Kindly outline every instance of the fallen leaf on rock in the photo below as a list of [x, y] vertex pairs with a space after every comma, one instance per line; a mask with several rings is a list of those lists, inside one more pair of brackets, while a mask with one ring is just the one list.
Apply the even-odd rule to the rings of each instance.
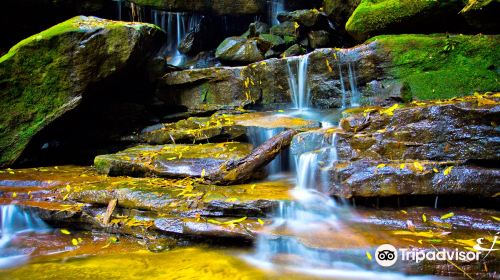
[[448, 219], [454, 216], [454, 213], [452, 212], [445, 214], [440, 217], [441, 221], [442, 220]]
[[418, 162], [414, 162], [413, 164], [415, 168], [419, 171], [423, 171], [424, 169], [424, 167]]
[[449, 175], [451, 171], [453, 168], [453, 166], [450, 166], [446, 168], [443, 172], [443, 173], [445, 176]]

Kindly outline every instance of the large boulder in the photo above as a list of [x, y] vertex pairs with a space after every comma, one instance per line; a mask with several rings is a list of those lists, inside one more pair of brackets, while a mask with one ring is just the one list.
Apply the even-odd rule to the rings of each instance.
[[264, 59], [263, 53], [268, 50], [261, 50], [259, 44], [259, 40], [253, 39], [247, 39], [243, 37], [229, 37], [224, 40], [217, 48], [216, 53], [216, 57], [219, 59], [230, 63], [245, 64], [256, 62]]
[[98, 85], [119, 74], [134, 68], [141, 69], [149, 62], [161, 45], [164, 36], [162, 31], [154, 25], [113, 21], [92, 17], [78, 16], [24, 40], [17, 44], [5, 55], [0, 58], [0, 86], [2, 90], [0, 94], [0, 132], [0, 165], [10, 165], [17, 159], [34, 136], [55, 120], [79, 107], [83, 100], [87, 99]]
[[[411, 0], [405, 1], [383, 0], [362, 0], [354, 11], [346, 24], [346, 31], [359, 41], [363, 41], [372, 36], [383, 34], [429, 33], [448, 32], [491, 31], [491, 27], [497, 25], [496, 19], [487, 16], [481, 17], [481, 12], [484, 15], [498, 13], [498, 4], [487, 5], [482, 2], [497, 2], [495, 1], [469, 1], [472, 2], [481, 2], [481, 4], [470, 4], [470, 9], [465, 10], [465, 14], [459, 12], [465, 8], [465, 1], [429, 1]], [[475, 27], [467, 26], [464, 14], [469, 17], [469, 21], [475, 21]], [[478, 11], [482, 9], [477, 17], [473, 10]]]

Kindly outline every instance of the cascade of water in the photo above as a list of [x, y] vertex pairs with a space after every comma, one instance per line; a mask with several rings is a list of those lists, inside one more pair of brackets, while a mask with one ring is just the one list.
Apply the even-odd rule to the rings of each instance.
[[49, 227], [38, 217], [29, 210], [25, 210], [15, 205], [0, 205], [0, 265], [0, 269], [7, 268], [13, 266], [18, 265], [28, 259], [28, 255], [33, 251], [33, 248], [18, 248], [14, 246], [11, 246], [11, 242], [19, 235], [35, 232], [36, 233], [43, 233], [48, 231]]
[[[283, 131], [282, 128], [269, 129], [260, 127], [249, 127], [247, 130], [247, 134], [251, 144], [255, 147], [259, 146], [271, 138]], [[284, 152], [278, 155], [275, 159], [268, 164], [266, 168], [269, 175], [275, 175], [286, 171], [287, 167], [287, 160], [286, 153], [288, 152]]]
[[[179, 52], [178, 47], [181, 42], [185, 37], [187, 33], [195, 29], [201, 21], [202, 17], [198, 15], [190, 15], [185, 13], [171, 12], [166, 12], [162, 11], [161, 13], [162, 15], [155, 24], [162, 27], [167, 33], [167, 53], [169, 56], [168, 63], [177, 66], [182, 65], [186, 61], [186, 56]], [[165, 15], [166, 17], [166, 26], [165, 23]]]
[[310, 108], [310, 89], [308, 85], [308, 64], [309, 54], [301, 56], [292, 57], [287, 60], [288, 78], [289, 87], [291, 91], [292, 95], [292, 101], [295, 109], [303, 110]]
[[351, 107], [359, 107], [360, 105], [360, 101], [361, 95], [357, 88], [357, 80], [355, 71], [351, 62], [348, 63], [348, 68], [349, 82], [351, 86]]
[[269, 13], [268, 11], [269, 18], [269, 22], [271, 25], [275, 25], [279, 24], [279, 21], [277, 19], [277, 15], [280, 13], [285, 11], [285, 0], [270, 0], [268, 1]]
[[350, 89], [350, 96], [349, 107], [359, 107], [360, 105], [361, 94], [357, 87], [357, 80], [354, 61], [353, 63], [353, 59], [348, 57], [343, 59], [343, 54], [338, 54], [339, 59], [338, 64], [338, 68], [339, 74], [340, 84], [342, 95], [342, 109], [348, 108], [347, 99], [348, 93], [347, 95], [347, 90], [345, 84], [345, 80], [343, 72], [343, 67], [347, 68], [347, 78], [349, 83]]
[[29, 211], [23, 209], [15, 205], [2, 205], [0, 208], [0, 215], [1, 223], [0, 232], [1, 236], [0, 241], [0, 248], [4, 248], [17, 234], [28, 232], [38, 232], [45, 231], [49, 229], [48, 227], [41, 219], [34, 215]]

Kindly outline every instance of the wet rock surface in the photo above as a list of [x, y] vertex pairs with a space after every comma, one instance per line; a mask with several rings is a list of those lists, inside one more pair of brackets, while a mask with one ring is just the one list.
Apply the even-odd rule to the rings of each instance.
[[115, 154], [97, 156], [94, 161], [96, 168], [100, 173], [115, 176], [125, 175], [145, 177], [149, 176], [172, 177], [201, 177], [216, 172], [224, 164], [229, 161], [240, 159], [250, 154], [253, 148], [251, 144], [232, 142], [227, 143], [190, 145], [191, 144], [173, 144], [152, 146], [150, 145], [143, 145], [131, 148]]
[[[494, 50], [498, 42], [498, 35], [474, 35], [447, 36], [438, 35], [400, 35], [375, 37], [365, 44], [349, 49], [322, 49], [316, 50], [307, 55], [307, 73], [305, 77], [311, 97], [311, 105], [316, 108], [337, 108], [348, 106], [352, 97], [356, 95], [361, 104], [385, 105], [400, 101], [436, 99], [467, 95], [475, 91], [487, 91], [498, 90], [497, 55]], [[165, 75], [164, 80], [167, 89], [159, 94], [163, 98], [174, 98], [179, 105], [185, 106], [192, 110], [217, 107], [215, 104], [226, 104], [230, 106], [256, 106], [269, 107], [291, 103], [293, 90], [289, 82], [292, 73], [298, 79], [296, 70], [300, 57], [288, 57], [283, 59], [269, 59], [242, 67], [207, 68], [181, 71]], [[459, 77], [457, 73], [468, 73]]]
[[[317, 173], [326, 172], [331, 193], [342, 197], [441, 194], [493, 196], [500, 191], [500, 173], [496, 164], [500, 158], [498, 142], [499, 136], [496, 122], [500, 115], [497, 94], [478, 95], [444, 101], [428, 102], [415, 102], [407, 106], [395, 105], [389, 108], [368, 108], [346, 112], [347, 116], [341, 120], [340, 129], [326, 129], [301, 133], [292, 142], [291, 152], [297, 154], [316, 150], [320, 164], [324, 169]], [[333, 150], [340, 161], [332, 166], [330, 163]], [[335, 144], [337, 148], [330, 148]]]
[[[36, 169], [5, 170], [0, 173], [0, 204], [13, 203], [20, 206], [33, 208], [43, 219], [52, 224], [87, 229], [106, 229], [110, 232], [121, 233], [139, 236], [146, 231], [152, 235], [163, 234], [189, 238], [209, 237], [214, 239], [231, 238], [250, 240], [254, 238], [254, 231], [262, 227], [257, 218], [263, 219], [278, 207], [279, 201], [289, 199], [288, 190], [292, 187], [288, 181], [270, 181], [252, 184], [225, 186], [208, 185], [193, 179], [182, 179], [178, 180], [153, 178], [146, 179], [123, 177], [109, 177], [100, 175], [90, 168], [62, 166]], [[103, 217], [109, 202], [114, 199], [118, 201], [107, 226], [103, 221]]]
[[249, 129], [290, 129], [305, 130], [314, 128], [319, 126], [318, 123], [271, 112], [267, 113], [243, 113], [234, 115], [232, 114], [215, 114], [210, 117], [193, 117], [174, 123], [169, 123], [152, 126], [144, 129], [140, 135], [140, 139], [150, 144], [189, 143], [220, 140], [225, 141], [239, 138], [249, 135]]

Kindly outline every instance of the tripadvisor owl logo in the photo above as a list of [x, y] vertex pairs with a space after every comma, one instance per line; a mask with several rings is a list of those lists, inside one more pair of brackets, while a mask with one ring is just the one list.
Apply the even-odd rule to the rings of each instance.
[[397, 262], [398, 256], [397, 249], [393, 246], [389, 244], [384, 244], [380, 246], [376, 249], [375, 255], [375, 259], [378, 264], [384, 267], [389, 267], [393, 265]]

